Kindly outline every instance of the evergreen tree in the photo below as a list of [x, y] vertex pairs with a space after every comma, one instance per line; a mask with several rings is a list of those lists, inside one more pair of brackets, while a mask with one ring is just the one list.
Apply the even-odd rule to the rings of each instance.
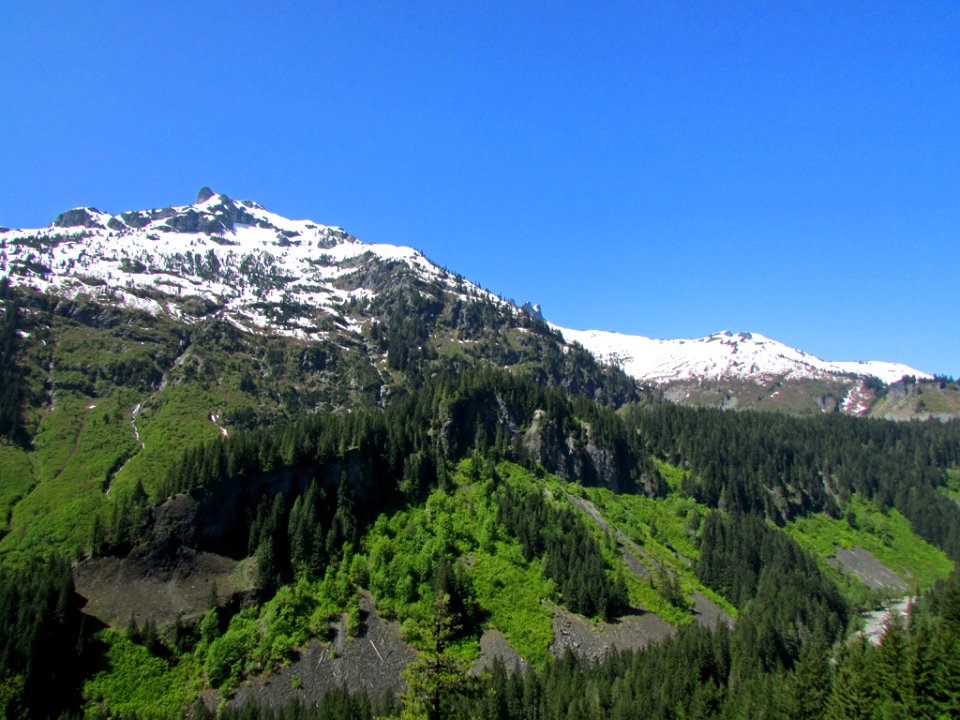
[[419, 650], [419, 657], [403, 671], [408, 687], [402, 698], [403, 706], [402, 718], [426, 718], [430, 720], [464, 717], [461, 701], [477, 696], [478, 681], [467, 673], [468, 665], [452, 652], [450, 645], [459, 630], [456, 621], [450, 609], [450, 597], [439, 591], [435, 596], [433, 617], [418, 628], [418, 635], [414, 641]]

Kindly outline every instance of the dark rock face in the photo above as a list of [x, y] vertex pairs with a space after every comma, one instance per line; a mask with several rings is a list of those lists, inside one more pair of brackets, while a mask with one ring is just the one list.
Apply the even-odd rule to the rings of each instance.
[[156, 508], [154, 512], [154, 520], [151, 535], [143, 556], [149, 559], [151, 564], [164, 565], [173, 560], [182, 546], [193, 547], [196, 543], [199, 509], [198, 502], [187, 495], [181, 494], [170, 498]]
[[[638, 490], [625, 480], [628, 476], [624, 468], [620, 468], [614, 455], [609, 449], [597, 446], [593, 438], [589, 425], [583, 425], [581, 434], [571, 433], [564, 437], [554, 422], [548, 419], [543, 411], [538, 410], [523, 439], [523, 445], [538, 463], [567, 482], [577, 482], [587, 485], [603, 486], [619, 492], [632, 492]], [[654, 493], [659, 489], [651, 488]]]
[[278, 493], [288, 498], [305, 491], [312, 481], [317, 481], [329, 495], [334, 495], [341, 477], [346, 476], [357, 503], [363, 504], [378, 491], [370, 458], [357, 451], [348, 451], [345, 459], [315, 467], [285, 470], [237, 478], [209, 488], [199, 488], [190, 495], [180, 494], [168, 499], [153, 509], [150, 536], [145, 546], [136, 551], [147, 564], [159, 568], [171, 565], [186, 552], [209, 552], [240, 560], [248, 554], [249, 509], [256, 507], [260, 497], [272, 498]]
[[[179, 212], [173, 211], [166, 223], [166, 227], [177, 232], [190, 233], [203, 233], [211, 235], [217, 235], [233, 229], [236, 224], [243, 224], [263, 226], [269, 226], [262, 221], [257, 220], [249, 211], [226, 196], [220, 196], [221, 200], [218, 204], [211, 206], [207, 211], [199, 212], [192, 207]], [[215, 196], [211, 193], [206, 199]], [[201, 190], [201, 196], [205, 193]]]
[[130, 228], [140, 228], [145, 226], [160, 215], [154, 213], [157, 211], [151, 212], [141, 212], [131, 211], [120, 214], [120, 217]]
[[99, 213], [95, 208], [75, 208], [57, 216], [53, 223], [54, 227], [71, 227], [104, 228], [103, 224], [99, 222], [93, 214], [94, 212]]
[[533, 304], [529, 302], [525, 302], [520, 308], [531, 317], [537, 320], [543, 321], [544, 319], [542, 313], [541, 306], [538, 304]]
[[214, 191], [212, 191], [209, 187], [205, 186], [200, 189], [198, 193], [196, 202], [199, 203], [205, 202], [215, 195]]

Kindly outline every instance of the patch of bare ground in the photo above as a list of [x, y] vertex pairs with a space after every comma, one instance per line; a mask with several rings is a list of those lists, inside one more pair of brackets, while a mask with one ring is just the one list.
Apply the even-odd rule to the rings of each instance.
[[400, 672], [416, 658], [416, 652], [402, 640], [398, 622], [387, 622], [376, 613], [372, 597], [366, 591], [360, 597], [361, 625], [357, 638], [348, 637], [344, 619], [333, 626], [334, 636], [330, 642], [311, 641], [302, 651], [297, 659], [286, 666], [268, 674], [251, 680], [242, 685], [230, 701], [230, 705], [241, 706], [251, 699], [269, 707], [280, 708], [292, 700], [298, 700], [308, 706], [317, 706], [327, 690], [344, 687], [353, 692], [364, 691], [372, 698], [380, 697], [387, 689], [399, 694], [405, 688]]
[[186, 618], [204, 613], [210, 606], [211, 591], [215, 588], [220, 601], [236, 593], [250, 590], [238, 570], [238, 561], [209, 553], [189, 553], [183, 552], [172, 567], [158, 567], [145, 559], [132, 556], [127, 558], [102, 558], [81, 563], [74, 572], [74, 581], [78, 593], [87, 600], [83, 611], [115, 627], [123, 627], [132, 616], [141, 624], [149, 617], [161, 626], [172, 624], [179, 615]]
[[721, 621], [729, 628], [733, 628], [735, 623], [734, 619], [725, 611], [699, 591], [694, 591], [693, 595], [694, 613], [696, 620], [699, 624], [711, 629], [716, 629]]
[[553, 621], [554, 641], [549, 650], [555, 657], [561, 657], [569, 650], [579, 656], [592, 660], [602, 659], [613, 647], [622, 650], [637, 650], [673, 634], [674, 628], [655, 614], [638, 610], [624, 616], [612, 623], [594, 622], [558, 606], [552, 606], [554, 613]]
[[625, 564], [631, 572], [641, 578], [652, 579], [652, 574], [648, 568], [643, 564], [631, 550], [624, 546], [622, 556]]
[[851, 549], [842, 548], [838, 546], [835, 552], [835, 558], [831, 558], [826, 561], [833, 566], [851, 572], [871, 589], [889, 589], [902, 594], [907, 592], [909, 588], [908, 583], [894, 571], [882, 563], [866, 549], [859, 547]]
[[522, 672], [527, 668], [527, 662], [511, 645], [503, 633], [495, 629], [488, 629], [480, 636], [480, 655], [470, 670], [470, 674], [477, 674], [489, 670], [497, 659], [501, 660], [508, 672], [518, 670]]

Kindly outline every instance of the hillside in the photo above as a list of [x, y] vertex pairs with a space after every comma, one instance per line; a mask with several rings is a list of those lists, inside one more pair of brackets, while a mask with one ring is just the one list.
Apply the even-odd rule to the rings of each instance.
[[[639, 382], [655, 387], [670, 401], [689, 405], [744, 409], [776, 410], [796, 414], [832, 412], [897, 420], [958, 418], [955, 384], [899, 363], [876, 361], [851, 361], [829, 362], [756, 333], [716, 333], [703, 338], [666, 340], [594, 330], [578, 331], [550, 325], [568, 341], [580, 344], [603, 362], [623, 370]], [[928, 394], [923, 403], [902, 401], [906, 396], [915, 395], [918, 380]]]
[[[594, 698], [583, 716], [752, 716], [749, 707], [792, 706], [772, 687], [799, 689], [816, 662], [861, 673], [842, 653], [859, 611], [891, 597], [930, 592], [927, 627], [953, 628], [946, 582], [960, 553], [960, 429], [955, 422], [894, 423], [836, 413], [730, 413], [663, 402], [676, 388], [650, 388], [553, 329], [532, 309], [519, 309], [405, 248], [364, 244], [338, 228], [284, 219], [249, 201], [236, 201], [204, 189], [193, 205], [110, 215], [88, 207], [68, 211], [47, 228], [2, 232], [0, 447], [0, 707], [7, 716], [53, 717], [64, 711], [141, 717], [274, 712], [292, 700], [325, 717], [434, 716], [564, 717], [578, 695]], [[870, 381], [821, 369], [815, 382], [866, 386], [888, 416], [949, 415], [936, 404], [956, 391], [948, 380]], [[843, 697], [841, 672], [821, 689], [824, 698]], [[790, 388], [789, 370], [762, 380]], [[918, 654], [924, 638], [910, 635], [903, 645]], [[46, 690], [52, 678], [65, 689], [55, 697]], [[746, 356], [750, 337], [733, 342]]]

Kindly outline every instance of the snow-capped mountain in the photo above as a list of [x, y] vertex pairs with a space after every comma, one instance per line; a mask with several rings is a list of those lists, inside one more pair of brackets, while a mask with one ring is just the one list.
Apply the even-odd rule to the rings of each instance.
[[0, 272], [14, 283], [73, 297], [84, 295], [189, 320], [199, 298], [206, 303], [203, 310], [216, 309], [224, 318], [246, 330], [266, 329], [283, 334], [309, 338], [322, 337], [328, 329], [352, 329], [340, 311], [349, 301], [369, 299], [384, 267], [401, 263], [421, 280], [465, 296], [480, 297], [500, 303], [500, 299], [434, 265], [413, 248], [363, 243], [338, 227], [329, 227], [307, 220], [289, 220], [250, 201], [237, 201], [204, 187], [192, 205], [111, 215], [92, 208], [77, 208], [63, 213], [46, 228], [0, 231]]
[[775, 379], [793, 380], [814, 379], [844, 375], [873, 376], [888, 384], [898, 381], [904, 376], [930, 378], [928, 374], [902, 364], [876, 361], [862, 362], [829, 362], [756, 333], [719, 332], [702, 338], [665, 340], [595, 330], [579, 331], [554, 326], [569, 342], [578, 342], [603, 361], [618, 365], [626, 372], [641, 381], [658, 384], [692, 380], [705, 381], [755, 380], [760, 381]]
[[[338, 341], [348, 335], [369, 349], [372, 344], [361, 337], [398, 312], [404, 292], [422, 299], [414, 313], [429, 312], [451, 332], [446, 344], [437, 340], [437, 347], [469, 346], [490, 319], [479, 306], [507, 316], [519, 335], [508, 341], [494, 332], [486, 338], [486, 351], [501, 364], [537, 354], [522, 335], [530, 324], [543, 320], [537, 306], [519, 308], [434, 264], [413, 248], [362, 242], [339, 227], [282, 217], [251, 201], [237, 201], [204, 187], [193, 204], [112, 215], [93, 208], [77, 208], [61, 214], [46, 228], [19, 230], [0, 229], [0, 274], [16, 285], [75, 300], [89, 299], [190, 323], [216, 317], [246, 331], [274, 334], [296, 339]], [[776, 406], [799, 412], [836, 409], [856, 414], [867, 413], [876, 397], [876, 379], [889, 386], [905, 376], [931, 377], [905, 365], [880, 362], [828, 362], [757, 334], [722, 332], [700, 339], [662, 340], [598, 331], [579, 331], [553, 326], [569, 343], [576, 342], [601, 361], [616, 365], [643, 383], [662, 387], [666, 398], [679, 401], [745, 407]], [[422, 322], [393, 332], [391, 338], [369, 337], [379, 353], [393, 341], [400, 366], [405, 363], [404, 343], [422, 351], [430, 332]], [[548, 332], [541, 342], [557, 343], [556, 335]]]

